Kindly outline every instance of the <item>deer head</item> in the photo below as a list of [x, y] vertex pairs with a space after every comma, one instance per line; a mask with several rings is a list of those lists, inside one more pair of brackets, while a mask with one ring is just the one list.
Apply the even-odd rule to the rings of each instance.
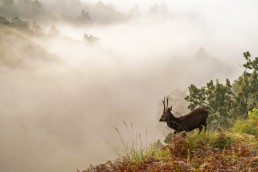
[[165, 96], [163, 101], [162, 99], [163, 105], [163, 113], [159, 121], [162, 122], [168, 122], [169, 121], [169, 117], [174, 115], [170, 112], [172, 111], [172, 106], [168, 108], [168, 98], [165, 99]]

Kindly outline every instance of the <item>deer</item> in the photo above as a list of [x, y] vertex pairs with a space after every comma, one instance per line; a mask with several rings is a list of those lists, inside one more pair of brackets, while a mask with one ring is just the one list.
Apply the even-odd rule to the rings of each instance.
[[207, 122], [206, 122], [208, 115], [208, 111], [203, 108], [200, 107], [195, 109], [188, 114], [180, 117], [175, 117], [172, 112], [172, 106], [170, 107], [168, 107], [168, 97], [166, 100], [167, 104], [165, 104], [165, 96], [163, 101], [162, 99], [163, 105], [163, 113], [159, 121], [162, 122], [166, 122], [168, 127], [175, 130], [174, 132], [174, 136], [176, 133], [183, 132], [188, 132], [193, 130], [197, 128], [199, 129], [199, 133], [197, 134], [200, 134], [204, 126], [204, 133], [206, 132]]

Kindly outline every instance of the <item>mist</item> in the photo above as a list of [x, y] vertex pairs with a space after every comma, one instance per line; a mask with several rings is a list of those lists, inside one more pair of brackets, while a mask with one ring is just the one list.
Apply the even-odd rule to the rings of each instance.
[[[113, 148], [121, 148], [121, 142], [113, 126], [120, 128], [124, 137], [128, 136], [123, 121], [133, 124], [134, 131], [143, 135], [147, 132], [147, 138], [148, 142], [159, 139], [163, 140], [169, 130], [166, 125], [158, 122], [162, 110], [161, 101], [165, 95], [174, 95], [177, 89], [183, 90], [182, 95], [190, 84], [202, 85], [212, 79], [218, 79], [222, 81], [226, 78], [235, 79], [242, 71], [241, 65], [243, 60], [242, 53], [248, 50], [255, 56], [258, 52], [256, 48], [258, 39], [257, 34], [258, 24], [254, 21], [258, 15], [257, 1], [229, 1], [225, 2], [209, 1], [146, 1], [122, 1], [114, 0], [98, 2], [92, 1], [58, 1], [37, 1], [41, 4], [36, 8], [34, 2], [18, 1], [8, 7], [1, 4], [0, 16], [5, 17], [10, 23], [6, 25], [0, 24], [0, 131], [1, 138], [0, 147], [0, 171], [15, 171], [23, 172], [34, 171], [65, 172], [85, 169], [91, 164], [96, 164], [118, 157]], [[175, 112], [186, 113], [184, 98], [179, 96], [172, 100]], [[21, 28], [11, 19], [16, 16], [31, 23], [27, 28]]]

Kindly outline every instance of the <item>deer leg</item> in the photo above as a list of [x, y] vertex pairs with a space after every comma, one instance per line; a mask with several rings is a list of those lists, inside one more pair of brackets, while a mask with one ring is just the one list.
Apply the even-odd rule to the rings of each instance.
[[207, 127], [207, 123], [205, 123], [204, 127], [205, 125], [204, 134], [206, 131]]
[[203, 128], [203, 126], [201, 125], [197, 128], [199, 128], [199, 133], [197, 134], [200, 134]]

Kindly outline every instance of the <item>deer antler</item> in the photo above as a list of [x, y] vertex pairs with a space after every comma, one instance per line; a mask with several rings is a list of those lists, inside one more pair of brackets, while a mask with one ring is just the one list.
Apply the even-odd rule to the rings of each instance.
[[165, 98], [164, 96], [164, 100], [162, 100], [164, 108], [163, 107], [163, 112], [164, 114], [166, 110], [165, 103]]
[[168, 97], [164, 97], [164, 100], [162, 100], [164, 108], [163, 109], [163, 113], [165, 113], [168, 108]]
[[167, 99], [167, 105], [166, 109], [168, 109], [168, 96]]

